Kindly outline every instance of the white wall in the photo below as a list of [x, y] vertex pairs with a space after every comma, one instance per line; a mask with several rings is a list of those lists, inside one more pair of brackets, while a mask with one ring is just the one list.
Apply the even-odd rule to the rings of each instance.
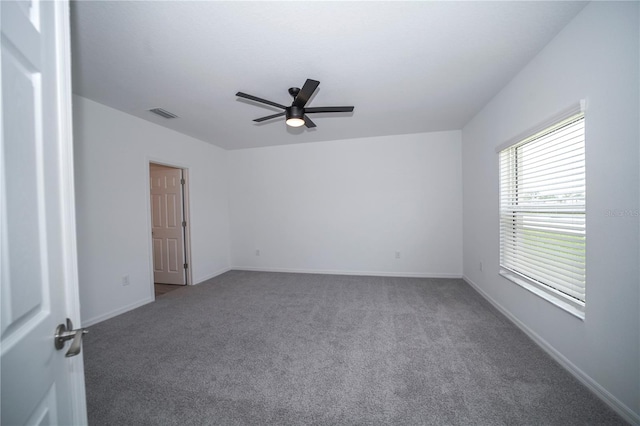
[[[356, 139], [232, 151], [228, 152], [229, 164], [229, 204], [231, 223], [231, 255], [233, 267], [246, 269], [411, 276], [461, 277], [462, 273], [461, 201], [461, 131]], [[395, 251], [400, 251], [400, 259], [395, 258]], [[260, 250], [260, 256], [255, 255], [256, 248]]]
[[[464, 247], [464, 277], [501, 308], [579, 377], [634, 422], [640, 423], [639, 276], [639, 153], [640, 81], [639, 64], [639, 3], [594, 2], [589, 5], [463, 129]], [[583, 98], [589, 99], [586, 117], [587, 183], [587, 269], [586, 318], [583, 322], [499, 276], [498, 161], [495, 147]], [[622, 216], [610, 216], [609, 211], [621, 212]], [[485, 265], [482, 273], [478, 267], [481, 261]]]
[[[167, 129], [78, 96], [74, 96], [74, 129], [75, 169], [81, 312], [84, 325], [100, 321], [154, 300], [151, 261], [149, 204], [149, 160], [189, 169], [192, 264], [192, 279], [196, 284], [229, 269], [229, 227], [228, 220], [226, 151], [209, 144]], [[123, 275], [130, 275], [130, 285], [122, 286]]]

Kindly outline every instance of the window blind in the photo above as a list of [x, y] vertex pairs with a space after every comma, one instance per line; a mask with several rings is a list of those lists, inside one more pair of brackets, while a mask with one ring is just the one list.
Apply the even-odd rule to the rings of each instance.
[[584, 113], [579, 113], [500, 151], [500, 266], [546, 292], [578, 306], [584, 306], [586, 274], [585, 257], [586, 244], [585, 213], [585, 164]]

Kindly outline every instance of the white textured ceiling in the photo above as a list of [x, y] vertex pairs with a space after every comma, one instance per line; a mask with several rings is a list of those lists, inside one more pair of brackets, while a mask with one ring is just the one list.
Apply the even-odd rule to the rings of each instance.
[[[73, 2], [71, 14], [74, 92], [87, 98], [227, 149], [460, 129], [585, 6], [585, 2], [544, 1], [528, 2], [195, 2], [174, 1], [98, 2]], [[238, 90], [288, 106], [292, 100], [286, 89], [293, 86], [301, 87], [307, 78], [319, 80], [321, 84], [307, 106], [354, 105], [354, 113], [313, 114], [317, 129], [287, 128], [282, 117], [256, 125], [252, 119], [282, 111], [235, 97]], [[169, 121], [146, 111], [157, 106], [180, 116]]]

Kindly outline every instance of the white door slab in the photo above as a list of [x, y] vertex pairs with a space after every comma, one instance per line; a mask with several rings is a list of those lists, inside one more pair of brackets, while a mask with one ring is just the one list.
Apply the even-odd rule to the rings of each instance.
[[153, 168], [150, 170], [151, 196], [152, 242], [154, 261], [154, 283], [186, 285], [183, 216], [183, 199], [182, 170], [173, 168]]
[[1, 419], [1, 425], [48, 424], [82, 425], [87, 423], [82, 355], [69, 358], [65, 357], [70, 341], [59, 351], [54, 346], [54, 334], [57, 325], [69, 319], [80, 326], [74, 210], [69, 27], [67, 2], [1, 1], [0, 5], [1, 25], [1, 121], [2, 137], [0, 185], [1, 295], [0, 305]]

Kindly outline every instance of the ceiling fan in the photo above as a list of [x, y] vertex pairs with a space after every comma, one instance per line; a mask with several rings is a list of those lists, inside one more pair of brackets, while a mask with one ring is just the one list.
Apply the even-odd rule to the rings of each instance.
[[352, 106], [311, 107], [305, 109], [305, 106], [316, 89], [320, 82], [312, 79], [307, 79], [302, 88], [293, 87], [288, 90], [289, 93], [294, 99], [291, 106], [286, 106], [260, 98], [241, 92], [236, 93], [236, 96], [273, 106], [285, 110], [279, 113], [252, 120], [255, 122], [260, 122], [283, 116], [286, 116], [286, 124], [292, 127], [299, 127], [304, 125], [308, 128], [316, 127], [316, 124], [306, 115], [314, 113], [347, 112], [352, 112], [355, 108]]

